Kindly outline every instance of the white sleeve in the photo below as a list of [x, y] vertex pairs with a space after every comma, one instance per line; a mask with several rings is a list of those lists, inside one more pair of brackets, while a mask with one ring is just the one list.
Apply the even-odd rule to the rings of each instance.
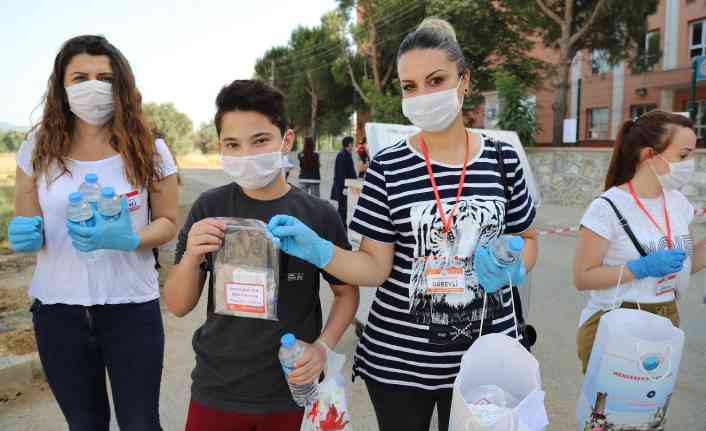
[[163, 177], [167, 177], [176, 173], [177, 173], [177, 168], [175, 160], [165, 141], [159, 137], [155, 142], [156, 149], [160, 157], [159, 164], [160, 171]]
[[606, 239], [611, 240], [617, 237], [617, 232], [616, 230], [619, 226], [619, 222], [616, 214], [610, 206], [608, 202], [601, 198], [597, 198], [591, 202], [581, 221], [581, 226], [585, 227], [602, 237]]
[[16, 162], [19, 168], [28, 176], [33, 176], [33, 168], [32, 164], [33, 152], [35, 145], [34, 140], [25, 140], [21, 145], [16, 154]]

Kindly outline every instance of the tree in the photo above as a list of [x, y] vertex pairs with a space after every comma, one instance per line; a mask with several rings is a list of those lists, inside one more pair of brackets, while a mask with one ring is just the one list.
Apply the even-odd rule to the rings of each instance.
[[185, 114], [177, 110], [173, 103], [155, 104], [157, 103], [147, 103], [143, 105], [143, 111], [148, 122], [154, 133], [163, 137], [168, 145], [175, 154], [184, 154], [193, 150], [193, 137], [191, 136], [193, 129], [193, 124], [190, 118]]
[[219, 147], [219, 143], [217, 131], [215, 125], [212, 123], [203, 122], [194, 135], [195, 144], [203, 154], [218, 151]]
[[498, 122], [498, 126], [503, 130], [512, 130], [517, 132], [521, 143], [525, 146], [530, 146], [535, 144], [534, 135], [539, 129], [537, 123], [535, 114], [536, 108], [530, 100], [528, 88], [527, 84], [522, 80], [506, 70], [503, 66], [494, 71], [494, 80], [501, 106]]
[[646, 31], [646, 17], [656, 12], [658, 0], [535, 0], [537, 8], [528, 12], [537, 14], [535, 24], [538, 30], [543, 33], [545, 44], [557, 48], [559, 52], [559, 61], [556, 69], [553, 134], [553, 145], [561, 145], [563, 135], [563, 122], [566, 110], [566, 102], [569, 85], [569, 73], [573, 59], [578, 51], [600, 49], [605, 51], [612, 64], [627, 59], [634, 59], [639, 46], [643, 44]]
[[0, 131], [0, 152], [16, 152], [19, 148], [22, 143], [25, 139], [25, 133], [18, 131], [14, 130], [4, 131]]
[[352, 113], [352, 99], [353, 89], [339, 70], [341, 42], [337, 15], [329, 13], [323, 16], [320, 25], [312, 27], [299, 27], [292, 32], [288, 45], [283, 47], [274, 47], [267, 51], [263, 57], [257, 60], [255, 68], [257, 78], [267, 81], [287, 96], [287, 112], [292, 127], [299, 132], [317, 136], [322, 133], [329, 134], [338, 134], [348, 123], [348, 119]]
[[[397, 52], [402, 39], [425, 18], [427, 0], [338, 0], [339, 14], [342, 18], [341, 23], [348, 22], [353, 14], [357, 19], [355, 24], [347, 27], [343, 24], [340, 31], [346, 34], [341, 40], [344, 51], [343, 57], [348, 78], [362, 101], [369, 110], [374, 121], [407, 122], [402, 115], [400, 101], [401, 95], [399, 83], [396, 79]], [[351, 41], [355, 42], [356, 50], [352, 48]]]

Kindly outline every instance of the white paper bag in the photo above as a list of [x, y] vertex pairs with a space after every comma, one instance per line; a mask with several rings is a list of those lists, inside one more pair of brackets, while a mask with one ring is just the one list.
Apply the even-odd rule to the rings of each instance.
[[341, 372], [345, 362], [345, 355], [339, 354], [329, 349], [325, 367], [325, 378], [318, 386], [318, 399], [306, 407], [300, 431], [351, 431], [351, 418], [347, 406], [345, 390], [346, 382]]
[[593, 427], [660, 430], [664, 429], [667, 411], [678, 373], [684, 342], [684, 332], [674, 326], [669, 319], [644, 311], [629, 309], [616, 309], [602, 316], [588, 365], [576, 411], [580, 430]]
[[[544, 393], [541, 389], [539, 363], [517, 340], [502, 334], [487, 334], [477, 339], [463, 356], [460, 371], [454, 383], [449, 429], [451, 431], [541, 431], [549, 424], [544, 404]], [[507, 413], [492, 424], [485, 424], [478, 420], [478, 406], [470, 405], [469, 397], [476, 388], [486, 385], [494, 385], [516, 398], [520, 403], [508, 409]]]

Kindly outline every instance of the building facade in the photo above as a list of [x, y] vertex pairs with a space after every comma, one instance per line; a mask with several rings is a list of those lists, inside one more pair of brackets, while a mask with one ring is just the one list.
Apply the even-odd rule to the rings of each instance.
[[[608, 145], [612, 143], [623, 121], [636, 117], [645, 112], [657, 108], [672, 112], [686, 112], [688, 108], [692, 71], [692, 58], [706, 54], [706, 3], [701, 0], [661, 0], [656, 14], [648, 17], [648, 29], [640, 56], [640, 67], [634, 67], [626, 61], [611, 67], [601, 51], [579, 52], [574, 59], [570, 75], [570, 86], [566, 119], [576, 119], [577, 128], [568, 123], [564, 143], [573, 144], [577, 135], [579, 145], [592, 146]], [[535, 140], [541, 145], [550, 144], [552, 140], [554, 89], [549, 84], [535, 92], [529, 102], [535, 103], [537, 119], [540, 129]], [[486, 128], [495, 128], [502, 103], [495, 92], [484, 93], [485, 102], [477, 112], [471, 114], [474, 124]], [[697, 132], [703, 141], [706, 136], [706, 82], [700, 82], [697, 86], [696, 100], [698, 104], [697, 121]], [[545, 47], [540, 42], [531, 55], [551, 63], [557, 63], [558, 56], [555, 50]]]

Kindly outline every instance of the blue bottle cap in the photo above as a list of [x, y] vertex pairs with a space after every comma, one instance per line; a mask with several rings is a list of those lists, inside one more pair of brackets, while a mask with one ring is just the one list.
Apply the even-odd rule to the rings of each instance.
[[288, 333], [281, 337], [281, 345], [286, 348], [290, 348], [294, 346], [296, 343], [296, 339], [293, 333]]
[[74, 192], [70, 194], [68, 198], [70, 203], [74, 204], [79, 203], [83, 200], [83, 193], [81, 192]]
[[98, 178], [97, 174], [92, 173], [88, 173], [90, 174], [85, 175], [85, 181], [88, 183], [96, 183], [98, 182]]
[[105, 198], [113, 198], [115, 195], [115, 191], [113, 187], [105, 187], [101, 189], [101, 196]]
[[509, 249], [514, 252], [518, 252], [522, 250], [524, 245], [524, 241], [522, 237], [516, 236], [511, 236], [511, 237], [508, 242]]

